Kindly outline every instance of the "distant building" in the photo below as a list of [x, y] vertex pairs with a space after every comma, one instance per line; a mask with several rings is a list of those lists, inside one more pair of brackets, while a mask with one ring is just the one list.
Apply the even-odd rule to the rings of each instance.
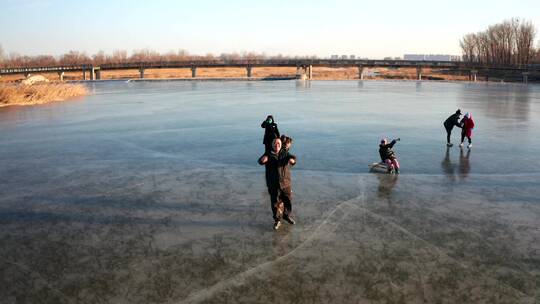
[[421, 61], [458, 61], [462, 60], [460, 56], [453, 55], [431, 54], [406, 54], [403, 56], [404, 60]]
[[422, 61], [426, 60], [425, 57], [425, 55], [411, 54], [406, 54], [403, 56], [404, 60]]
[[331, 55], [331, 59], [339, 59], [339, 55]]
[[343, 55], [342, 54], [341, 59], [346, 59], [344, 60], [348, 59], [348, 56], [347, 55]]
[[357, 57], [354, 55], [349, 55], [349, 59], [354, 59]]

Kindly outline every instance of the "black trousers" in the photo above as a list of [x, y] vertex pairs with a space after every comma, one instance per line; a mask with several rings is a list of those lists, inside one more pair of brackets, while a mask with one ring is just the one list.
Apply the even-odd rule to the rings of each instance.
[[472, 142], [471, 138], [467, 136], [466, 136], [466, 132], [464, 129], [461, 134], [461, 143], [463, 143], [465, 138], [466, 137], [467, 137], [469, 144], [473, 143]]
[[269, 187], [268, 190], [270, 196], [271, 204], [271, 208], [273, 215], [274, 220], [278, 220], [282, 219], [278, 215], [277, 208], [278, 202], [283, 202], [284, 208], [283, 217], [287, 217], [291, 215], [292, 209], [292, 188], [290, 187], [281, 189], [277, 187]]
[[445, 127], [447, 134], [447, 143], [450, 143], [451, 131], [452, 133], [452, 127], [449, 127], [451, 128], [445, 126]]

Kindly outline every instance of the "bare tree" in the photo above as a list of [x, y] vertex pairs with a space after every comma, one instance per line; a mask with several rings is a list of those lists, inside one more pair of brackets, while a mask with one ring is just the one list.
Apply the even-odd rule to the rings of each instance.
[[534, 39], [536, 34], [536, 30], [534, 26], [531, 22], [523, 22], [516, 30], [516, 43], [518, 64], [528, 64], [535, 55], [536, 51], [534, 48]]
[[3, 65], [5, 60], [5, 53], [3, 48], [1, 44], [0, 45], [0, 67], [1, 67], [5, 66]]
[[91, 59], [84, 53], [81, 53], [77, 51], [72, 50], [65, 54], [60, 57], [59, 62], [60, 64], [65, 65], [74, 65], [87, 64], [91, 63]]
[[162, 56], [157, 52], [153, 50], [147, 49], [141, 49], [139, 50], [135, 50], [129, 58], [130, 63], [131, 62], [145, 62], [160, 61]]
[[506, 65], [515, 64], [528, 64], [531, 60], [536, 52], [533, 44], [536, 33], [534, 25], [529, 21], [523, 21], [517, 18], [513, 18], [497, 24], [489, 26], [485, 31], [465, 35], [460, 41], [464, 61]]
[[94, 65], [98, 65], [103, 64], [107, 62], [107, 58], [104, 52], [104, 51], [101, 50], [97, 53], [93, 55], [92, 56], [92, 62]]
[[530, 61], [533, 63], [540, 63], [540, 39], [537, 44], [537, 46], [535, 50], [533, 50], [534, 54], [533, 59]]
[[[15, 53], [11, 53], [7, 57], [0, 46], [0, 65], [14, 67], [28, 67], [32, 66], [47, 67], [59, 65], [76, 65], [91, 64], [98, 65], [110, 63], [114, 64], [118, 64], [130, 62], [148, 62], [171, 61], [202, 60], [218, 60], [226, 62], [232, 60], [255, 60], [271, 58], [281, 59], [290, 58], [282, 55], [273, 56], [269, 56], [264, 53], [249, 52], [237, 53], [223, 53], [217, 57], [210, 53], [202, 56], [189, 54], [186, 50], [180, 49], [176, 52], [172, 51], [162, 54], [154, 50], [146, 49], [134, 50], [129, 57], [128, 52], [124, 50], [116, 50], [111, 54], [107, 54], [101, 50], [90, 57], [83, 52], [73, 50], [58, 57], [48, 55], [26, 56]], [[316, 56], [306, 56], [298, 57], [295, 58], [316, 58]], [[474, 51], [480, 53], [479, 49]]]
[[128, 61], [128, 57], [127, 52], [126, 50], [114, 50], [112, 56], [108, 56], [107, 62], [110, 63], [116, 63], [116, 64], [120, 63], [124, 63]]
[[476, 39], [476, 35], [474, 34], [468, 34], [464, 36], [463, 37], [459, 42], [459, 47], [460, 45], [462, 52], [463, 50], [463, 61], [465, 61], [472, 62], [477, 61], [475, 49]]

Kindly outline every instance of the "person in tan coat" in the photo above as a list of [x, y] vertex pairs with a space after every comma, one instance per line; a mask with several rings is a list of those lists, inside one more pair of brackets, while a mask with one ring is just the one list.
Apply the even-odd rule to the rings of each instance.
[[287, 149], [282, 148], [282, 143], [280, 138], [275, 138], [272, 143], [272, 150], [266, 153], [259, 158], [258, 163], [265, 166], [265, 174], [267, 187], [271, 202], [271, 208], [274, 220], [274, 229], [278, 229], [281, 224], [281, 218], [291, 224], [295, 224], [295, 220], [291, 217], [292, 209], [292, 190], [291, 169], [296, 163], [296, 157], [289, 153]]

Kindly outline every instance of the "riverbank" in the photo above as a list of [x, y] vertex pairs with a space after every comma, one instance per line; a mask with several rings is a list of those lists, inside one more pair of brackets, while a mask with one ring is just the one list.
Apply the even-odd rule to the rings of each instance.
[[88, 91], [84, 85], [80, 84], [52, 83], [48, 83], [28, 85], [17, 83], [2, 83], [0, 86], [0, 107], [16, 105], [32, 105], [43, 104], [58, 101], [62, 101], [70, 98], [87, 95]]

